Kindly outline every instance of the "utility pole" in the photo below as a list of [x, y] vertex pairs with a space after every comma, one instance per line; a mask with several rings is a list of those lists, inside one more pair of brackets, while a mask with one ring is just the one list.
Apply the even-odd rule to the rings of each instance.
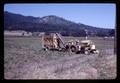
[[45, 33], [43, 33], [41, 34], [42, 38], [42, 48], [44, 48], [44, 39]]
[[88, 39], [87, 34], [88, 36], [88, 31], [89, 30], [85, 29], [86, 37], [85, 36], [86, 40]]

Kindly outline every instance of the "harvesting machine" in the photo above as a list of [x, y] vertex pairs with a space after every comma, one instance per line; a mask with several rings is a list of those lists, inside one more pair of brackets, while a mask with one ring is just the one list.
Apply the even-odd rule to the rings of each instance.
[[42, 37], [42, 46], [44, 50], [53, 50], [64, 51], [68, 51], [68, 50], [72, 52], [74, 52], [78, 54], [79, 53], [89, 54], [90, 53], [99, 53], [99, 52], [95, 47], [94, 43], [90, 40], [86, 40], [88, 39], [80, 41], [78, 40], [71, 40], [65, 43], [62, 38], [62, 36], [58, 33], [52, 33], [49, 35], [45, 35], [45, 33]]

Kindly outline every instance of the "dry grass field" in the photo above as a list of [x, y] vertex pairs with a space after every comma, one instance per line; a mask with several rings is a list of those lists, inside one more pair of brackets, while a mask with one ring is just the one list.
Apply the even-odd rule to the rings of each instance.
[[[117, 75], [116, 74], [117, 70], [116, 69], [116, 56], [114, 53], [114, 39], [108, 38], [109, 39], [97, 38], [98, 37], [88, 38], [90, 39], [95, 43], [96, 47], [100, 52], [99, 54], [92, 54], [88, 55], [82, 54], [77, 54], [68, 52], [50, 51], [45, 51], [41, 49], [42, 43], [40, 42], [42, 42], [40, 37], [4, 37], [4, 78], [7, 79], [115, 79]], [[64, 41], [67, 41], [71, 39], [77, 39], [81, 40], [85, 38], [79, 37], [64, 37]]]

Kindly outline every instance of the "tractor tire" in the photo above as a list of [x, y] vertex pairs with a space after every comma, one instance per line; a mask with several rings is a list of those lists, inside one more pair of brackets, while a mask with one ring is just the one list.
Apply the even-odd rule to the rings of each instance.
[[75, 46], [71, 46], [70, 48], [72, 52], [76, 52], [76, 47]]
[[44, 52], [45, 51], [49, 50], [47, 48], [43, 48]]
[[80, 51], [76, 51], [76, 54], [80, 54], [81, 52]]
[[80, 53], [84, 53], [85, 52], [85, 48], [83, 47], [81, 47]]
[[93, 54], [99, 54], [99, 51], [97, 50], [93, 52], [95, 53]]
[[88, 51], [83, 52], [87, 55], [88, 53], [89, 55], [89, 51]]
[[67, 46], [66, 44], [65, 49], [68, 50], [69, 48], [68, 44]]

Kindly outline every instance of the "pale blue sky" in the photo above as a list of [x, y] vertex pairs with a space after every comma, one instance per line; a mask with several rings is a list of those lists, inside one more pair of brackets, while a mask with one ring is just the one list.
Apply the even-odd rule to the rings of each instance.
[[54, 15], [65, 18], [65, 19], [76, 22], [77, 23], [81, 23], [97, 27], [106, 28], [115, 28], [116, 12], [116, 5], [114, 4], [90, 4], [92, 3], [88, 4], [68, 4], [64, 3], [60, 4], [52, 4], [48, 3], [50, 4], [5, 4], [4, 9], [4, 11], [8, 11], [14, 13], [21, 14], [27, 16], [41, 17], [50, 15]]

